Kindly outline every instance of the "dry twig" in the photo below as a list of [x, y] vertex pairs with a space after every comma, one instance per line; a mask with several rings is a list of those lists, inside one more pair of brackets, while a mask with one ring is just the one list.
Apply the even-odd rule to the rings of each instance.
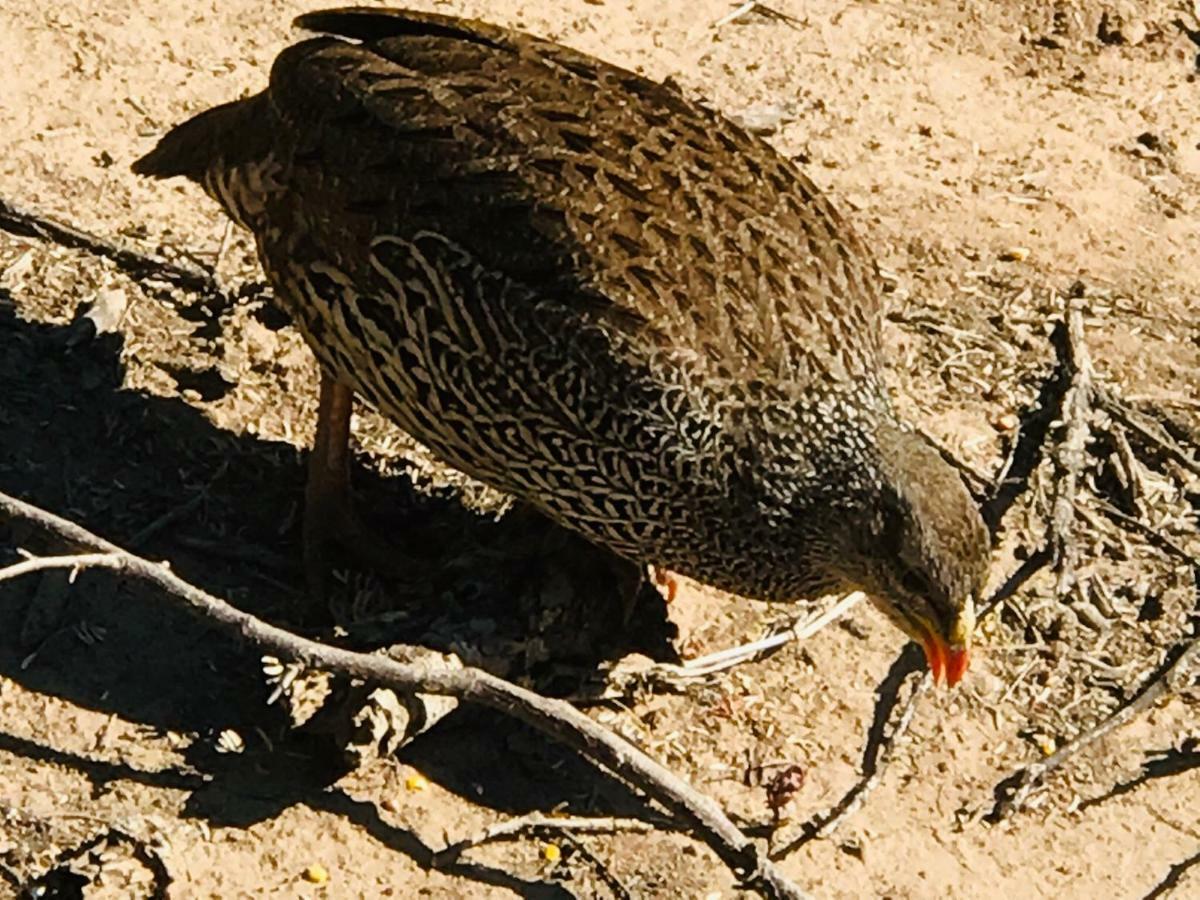
[[794, 28], [798, 26], [798, 20], [791, 16], [776, 10], [756, 0], [747, 0], [727, 14], [714, 21], [710, 27], [716, 29], [728, 24], [735, 22], [750, 14], [756, 14], [770, 20], [782, 22]]
[[311, 641], [252, 616], [174, 575], [167, 567], [126, 552], [69, 521], [0, 492], [0, 521], [30, 526], [74, 547], [101, 551], [52, 559], [30, 559], [0, 571], [0, 580], [48, 568], [102, 568], [155, 587], [226, 629], [273, 653], [330, 672], [364, 680], [397, 691], [437, 694], [483, 705], [513, 716], [574, 749], [588, 760], [632, 784], [674, 814], [749, 887], [770, 898], [800, 898], [806, 896], [772, 864], [712, 799], [702, 794], [645, 753], [563, 701], [546, 698], [483, 671], [467, 667], [446, 670], [420, 669], [379, 656], [357, 653]]
[[636, 687], [650, 687], [668, 691], [684, 689], [688, 683], [729, 669], [746, 662], [765, 658], [788, 644], [811, 637], [844, 615], [866, 597], [862, 592], [855, 591], [848, 594], [829, 607], [821, 610], [784, 631], [772, 634], [762, 639], [711, 653], [679, 664], [667, 663], [650, 663], [640, 655], [624, 658], [605, 674], [604, 691], [598, 696], [592, 694], [579, 699], [595, 700], [627, 695]]
[[1197, 600], [1191, 636], [1173, 647], [1156, 671], [1143, 680], [1141, 688], [1126, 702], [1095, 727], [1080, 735], [1044, 760], [1030, 764], [996, 786], [996, 802], [992, 810], [985, 818], [994, 823], [1022, 807], [1035, 788], [1050, 774], [1096, 741], [1128, 722], [1169, 692], [1177, 691], [1186, 683], [1192, 664], [1200, 661], [1200, 565], [1193, 568]]
[[1073, 304], [1067, 313], [1067, 334], [1065, 366], [1070, 378], [1070, 385], [1063, 400], [1062, 410], [1065, 432], [1054, 456], [1056, 470], [1055, 493], [1049, 526], [1049, 541], [1057, 577], [1056, 590], [1059, 597], [1066, 597], [1077, 583], [1076, 569], [1079, 552], [1074, 536], [1076, 515], [1075, 500], [1079, 481], [1087, 464], [1086, 445], [1090, 436], [1090, 427], [1093, 372], [1084, 337], [1082, 310]]
[[1134, 409], [1113, 393], [1102, 386], [1096, 386], [1094, 393], [1096, 405], [1131, 432], [1142, 442], [1158, 448], [1169, 457], [1194, 474], [1200, 475], [1200, 461], [1190, 452], [1167, 433], [1165, 429], [1150, 417]]
[[50, 241], [71, 249], [79, 249], [110, 260], [134, 278], [154, 278], [207, 296], [223, 294], [211, 273], [196, 266], [168, 260], [161, 257], [137, 251], [37, 212], [14, 205], [0, 199], [0, 229], [15, 235]]

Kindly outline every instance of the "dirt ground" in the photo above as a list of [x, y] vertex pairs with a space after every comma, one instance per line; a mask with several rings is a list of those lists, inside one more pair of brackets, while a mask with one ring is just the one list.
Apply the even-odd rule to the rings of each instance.
[[[1186, 3], [772, 1], [791, 22], [754, 12], [715, 26], [738, 5], [722, 0], [482, 0], [412, 5], [521, 27], [678, 85], [766, 134], [782, 152], [796, 156], [876, 249], [887, 283], [895, 386], [908, 413], [959, 458], [991, 478], [1015, 441], [1018, 416], [1053, 366], [1047, 335], [1069, 296], [1079, 297], [1098, 378], [1184, 436], [1200, 434], [1200, 97], [1197, 16]], [[713, 854], [684, 835], [666, 833], [527, 838], [473, 849], [454, 867], [430, 868], [430, 852], [490, 824], [535, 810], [634, 816], [642, 807], [628, 791], [523, 727], [486, 712], [461, 708], [403, 750], [346, 774], [323, 737], [291, 729], [263, 680], [257, 655], [152, 595], [87, 572], [69, 590], [57, 575], [0, 584], [0, 894], [50, 871], [55, 896], [142, 896], [154, 873], [129, 847], [155, 847], [179, 897], [732, 897], [739, 889]], [[787, 854], [783, 869], [818, 897], [1200, 897], [1200, 816], [1200, 698], [1194, 686], [1165, 700], [1074, 760], [1020, 814], [988, 824], [998, 783], [1091, 726], [1120, 703], [1185, 634], [1199, 599], [1185, 555], [1199, 556], [1200, 479], [1168, 459], [1141, 464], [1136, 512], [1181, 552], [1166, 556], [1140, 533], [1103, 527], [1115, 448], [1096, 438], [1080, 497], [1080, 591], [1064, 604], [1048, 571], [1030, 580], [987, 626], [974, 668], [958, 691], [927, 694], [877, 791], [835, 832]], [[211, 316], [187, 293], [135, 281], [88, 254], [0, 233], [0, 489], [72, 518], [262, 616], [289, 622], [301, 591], [297, 513], [315, 409], [314, 364], [297, 335], [253, 295]], [[135, 246], [213, 264], [229, 289], [259, 280], [250, 245], [192, 185], [138, 181], [127, 168], [168, 126], [209, 105], [260, 89], [297, 13], [324, 5], [273, 0], [0, 2], [0, 196]], [[670, 609], [648, 597], [629, 631], [588, 588], [561, 542], [542, 541], [531, 565], [524, 533], [493, 513], [499, 498], [440, 467], [419, 447], [368, 412], [357, 417], [358, 487], [372, 512], [440, 563], [402, 590], [357, 574], [336, 595], [341, 641], [366, 648], [409, 639], [484, 657], [508, 674], [563, 693], [563, 677], [635, 651], [659, 658], [690, 657], [760, 637], [795, 613], [686, 586]], [[814, 637], [677, 694], [643, 692], [589, 710], [717, 799], [747, 826], [771, 822], [760, 775], [798, 764], [807, 774], [774, 838], [779, 848], [856, 781], [879, 687], [904, 640], [866, 605]], [[994, 587], [1042, 543], [1054, 476], [1047, 463], [1006, 520], [995, 559]], [[116, 331], [91, 340], [72, 320], [93, 305], [127, 307]], [[111, 827], [136, 839], [100, 851], [70, 852]], [[0, 562], [13, 561], [19, 536], [0, 532]], [[546, 595], [562, 601], [548, 626]]]

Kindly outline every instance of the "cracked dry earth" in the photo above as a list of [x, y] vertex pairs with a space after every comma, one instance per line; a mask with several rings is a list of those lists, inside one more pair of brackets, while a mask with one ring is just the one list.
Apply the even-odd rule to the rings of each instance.
[[[1194, 446], [1200, 429], [1200, 135], [1195, 12], [1185, 3], [772, 2], [791, 22], [754, 11], [714, 28], [736, 3], [497, 0], [413, 4], [521, 27], [677, 84], [748, 124], [799, 160], [875, 247], [888, 286], [888, 338], [903, 406], [950, 451], [989, 480], [1000, 468], [1055, 356], [1046, 336], [1071, 296], [1080, 304], [1097, 378]], [[626, 790], [518, 725], [479, 710], [459, 709], [404, 749], [346, 772], [327, 736], [289, 729], [254, 654], [154, 597], [87, 572], [70, 587], [58, 576], [0, 584], [0, 894], [44, 875], [69, 896], [145, 896], [161, 860], [179, 897], [734, 897], [739, 888], [713, 855], [684, 835], [665, 833], [561, 837], [512, 840], [473, 850], [444, 872], [427, 867], [430, 849], [528, 811], [632, 815], [640, 806]], [[928, 693], [880, 786], [842, 828], [789, 854], [783, 869], [818, 897], [1085, 897], [1200, 896], [1200, 775], [1200, 701], [1193, 683], [1077, 757], [1011, 818], [988, 824], [997, 783], [1112, 712], [1186, 633], [1199, 601], [1188, 556], [1199, 556], [1197, 476], [1175, 461], [1139, 451], [1131, 465], [1109, 422], [1097, 416], [1077, 503], [1078, 587], [1062, 598], [1048, 569], [1029, 581], [987, 625], [974, 669], [959, 691]], [[0, 489], [72, 518], [260, 615], [286, 622], [300, 588], [297, 508], [315, 410], [313, 362], [296, 334], [253, 293], [215, 311], [191, 295], [132, 280], [92, 256], [0, 233]], [[201, 108], [260, 88], [296, 14], [321, 4], [272, 1], [0, 3], [0, 197], [140, 247], [217, 265], [217, 276], [231, 291], [260, 279], [250, 246], [191, 185], [137, 181], [127, 167], [168, 125]], [[333, 600], [342, 641], [365, 649], [417, 638], [561, 694], [577, 690], [580, 674], [629, 653], [687, 658], [759, 637], [794, 614], [686, 585], [669, 608], [649, 595], [626, 632], [571, 541], [513, 526], [500, 497], [443, 469], [417, 445], [366, 411], [357, 420], [358, 486], [373, 516], [409, 542], [420, 562], [401, 585], [350, 572]], [[781, 847], [856, 780], [879, 685], [903, 641], [863, 605], [810, 639], [672, 695], [644, 691], [590, 709], [752, 825], [771, 823], [762, 779], [786, 764], [805, 770], [775, 837]], [[1002, 524], [993, 587], [1044, 542], [1056, 474], [1047, 460]], [[85, 309], [118, 310], [116, 329], [93, 339], [72, 321]], [[1116, 528], [1105, 507], [1117, 505], [1182, 552], [1167, 555], [1142, 532]]]

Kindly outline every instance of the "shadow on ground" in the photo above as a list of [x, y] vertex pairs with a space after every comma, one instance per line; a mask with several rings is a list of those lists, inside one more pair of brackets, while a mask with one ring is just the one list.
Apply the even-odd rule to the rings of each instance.
[[[168, 560], [179, 575], [259, 616], [284, 624], [294, 621], [302, 594], [298, 539], [304, 458], [293, 446], [223, 431], [185, 401], [122, 390], [121, 338], [112, 334], [70, 345], [71, 327], [21, 321], [0, 293], [0, 489], [72, 520], [145, 556]], [[322, 743], [288, 731], [283, 716], [267, 705], [257, 652], [154, 594], [119, 583], [105, 572], [83, 572], [69, 591], [58, 574], [0, 584], [0, 673], [28, 688], [160, 730], [196, 735], [185, 772], [145, 773], [121, 764], [97, 762], [0, 732], [0, 750], [73, 768], [86, 774], [99, 792], [113, 780], [131, 779], [190, 791], [186, 812], [220, 825], [249, 825], [298, 802], [340, 813], [425, 865], [429, 854], [415, 837], [386, 825], [372, 806], [323, 790], [344, 772]], [[452, 575], [432, 563], [426, 589], [397, 601], [408, 614], [388, 617], [392, 633], [350, 629], [351, 641], [359, 650], [424, 637], [430, 646], [482, 627], [515, 643], [543, 647], [533, 666], [590, 668], [633, 650], [669, 658], [669, 631], [660, 602], [640, 602], [630, 627], [622, 628], [614, 597], [570, 595], [574, 616], [558, 617], [572, 637], [558, 655], [554, 635], [530, 633], [530, 623], [547, 619], [536, 603], [547, 594], [546, 558], [596, 589], [598, 568], [553, 526], [517, 515], [495, 522], [464, 509], [450, 496], [420, 496], [407, 478], [357, 471], [356, 486], [393, 533], [412, 535], [427, 558], [453, 558]], [[402, 752], [443, 786], [478, 803], [516, 814], [534, 809], [628, 812], [635, 803], [624, 788], [496, 713], [462, 708]], [[226, 728], [272, 735], [275, 749], [226, 756], [212, 752], [212, 736]], [[35, 594], [55, 591], [58, 577], [64, 605], [43, 622], [28, 619]], [[26, 540], [0, 527], [0, 564], [10, 563]], [[484, 881], [506, 874], [463, 871]], [[59, 548], [30, 546], [37, 553]]]

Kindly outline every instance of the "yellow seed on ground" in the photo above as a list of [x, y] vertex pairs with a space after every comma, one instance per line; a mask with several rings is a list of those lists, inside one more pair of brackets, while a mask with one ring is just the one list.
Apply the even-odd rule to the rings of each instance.
[[307, 866], [303, 873], [304, 880], [314, 884], [325, 884], [329, 879], [329, 872], [324, 866], [318, 863]]
[[1045, 756], [1050, 756], [1058, 749], [1055, 741], [1052, 737], [1044, 736], [1037, 737], [1037, 743], [1040, 750]]
[[420, 773], [414, 772], [406, 777], [405, 782], [406, 789], [413, 792], [422, 791], [428, 788], [429, 784], [427, 779]]
[[555, 844], [549, 843], [542, 846], [542, 855], [546, 861], [553, 863], [558, 862], [561, 858], [561, 849]]

